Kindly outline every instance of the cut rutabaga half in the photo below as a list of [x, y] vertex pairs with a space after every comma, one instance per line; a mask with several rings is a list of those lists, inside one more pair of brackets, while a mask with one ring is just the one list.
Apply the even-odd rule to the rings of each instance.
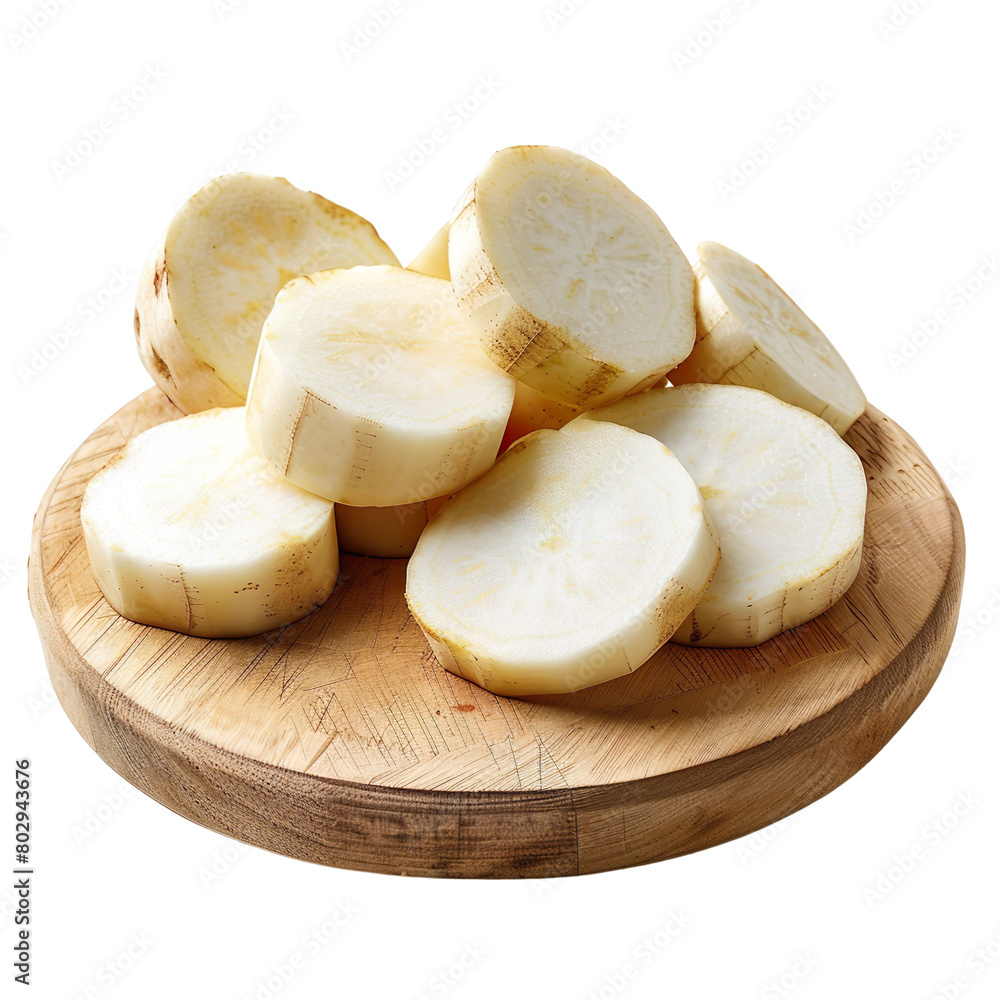
[[395, 256], [365, 219], [313, 193], [298, 189], [284, 179], [244, 173], [219, 176], [190, 199], [174, 217], [140, 277], [134, 322], [140, 357], [155, 382], [181, 410], [189, 413], [217, 406], [238, 406], [245, 401], [261, 328], [279, 289], [293, 277], [318, 270], [362, 264], [399, 264]]
[[338, 553], [332, 505], [284, 480], [250, 449], [245, 437], [243, 408], [214, 409], [157, 426], [136, 437], [90, 481], [83, 498], [81, 520], [91, 565], [100, 590], [116, 612], [136, 622], [208, 638], [252, 636], [294, 622], [325, 601], [333, 590], [338, 574]]
[[329, 499], [354, 506], [389, 506], [412, 503], [453, 492], [483, 473], [494, 462], [514, 397], [514, 380], [489, 361], [456, 305], [449, 282], [396, 267], [381, 266], [325, 271], [292, 281], [280, 292], [265, 324], [247, 406], [247, 430], [251, 443], [277, 470], [299, 485]]
[[712, 647], [753, 646], [821, 614], [836, 602], [853, 583], [860, 566], [867, 493], [866, 478], [858, 456], [829, 425], [812, 414], [761, 391], [736, 386], [695, 384], [676, 388], [657, 389], [584, 415], [568, 427], [610, 420], [652, 436], [670, 448], [698, 484], [719, 532], [722, 560], [702, 600], [673, 637], [674, 641]]
[[354, 507], [337, 503], [335, 510], [338, 540], [342, 550], [356, 554], [381, 558], [410, 556], [421, 534], [431, 518], [444, 504], [449, 497], [440, 497], [429, 500], [389, 507]]
[[551, 146], [520, 146], [496, 152], [467, 191], [453, 218], [449, 239], [450, 274], [461, 306], [478, 328], [486, 354], [525, 384], [573, 408], [590, 408], [651, 384], [685, 358], [694, 344], [694, 276], [685, 257], [653, 210], [604, 168], [577, 154]]
[[408, 269], [435, 277], [450, 280], [450, 274], [448, 254], [449, 232], [450, 227], [446, 223], [435, 235], [427, 245], [408, 266]]
[[692, 352], [669, 376], [672, 383], [728, 383], [760, 389], [820, 416], [842, 436], [865, 410], [866, 399], [857, 381], [829, 340], [767, 273], [746, 258], [719, 244], [707, 242], [698, 247], [697, 296], [698, 339]]
[[651, 437], [608, 423], [576, 421], [562, 430], [542, 430], [526, 437], [501, 456], [491, 470], [448, 503], [425, 529], [408, 566], [406, 597], [439, 662], [450, 671], [500, 695], [515, 696], [571, 692], [636, 670], [664, 643], [695, 606], [720, 559], [716, 533], [697, 487], [672, 453]]

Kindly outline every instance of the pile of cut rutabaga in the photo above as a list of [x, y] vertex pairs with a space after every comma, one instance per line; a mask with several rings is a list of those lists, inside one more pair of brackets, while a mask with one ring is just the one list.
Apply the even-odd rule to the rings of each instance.
[[756, 645], [825, 611], [846, 592], [860, 567], [867, 478], [843, 435], [867, 406], [861, 388], [823, 333], [763, 270], [724, 245], [703, 243], [694, 270], [654, 211], [605, 169], [565, 149], [526, 145], [498, 151], [466, 190], [450, 220], [406, 269], [363, 217], [280, 179], [240, 173], [219, 177], [191, 198], [172, 220], [141, 277], [134, 324], [139, 352], [154, 381], [185, 415], [142, 433], [89, 482], [81, 518], [96, 581], [112, 607], [130, 620], [203, 637], [241, 637], [287, 626], [326, 601], [338, 580], [339, 550], [376, 557], [408, 557], [406, 599], [441, 666], [500, 695], [566, 693], [637, 670], [665, 642], [727, 647]]

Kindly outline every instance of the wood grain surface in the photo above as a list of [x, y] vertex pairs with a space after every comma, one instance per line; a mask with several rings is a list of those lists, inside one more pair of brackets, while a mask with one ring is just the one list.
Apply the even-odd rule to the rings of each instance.
[[91, 434], [58, 474], [35, 515], [28, 592], [54, 687], [70, 719], [94, 750], [135, 786], [186, 818], [248, 843], [308, 861], [378, 872], [469, 877], [543, 877], [593, 872], [660, 860], [723, 842], [768, 825], [827, 793], [869, 761], [919, 705], [941, 668], [955, 630], [964, 564], [961, 518], [946, 487], [916, 444], [889, 419], [871, 407], [846, 437], [867, 468], [869, 495], [863, 568], [850, 593], [821, 618], [751, 650], [708, 650], [666, 645], [645, 667], [628, 676], [573, 695], [510, 701], [488, 693], [440, 669], [405, 606], [405, 561], [344, 555], [337, 590], [327, 603], [303, 621], [259, 637], [239, 640], [196, 639], [124, 620], [104, 601], [91, 575], [79, 520], [80, 499], [88, 478], [137, 433], [182, 414], [155, 388], [133, 401]]

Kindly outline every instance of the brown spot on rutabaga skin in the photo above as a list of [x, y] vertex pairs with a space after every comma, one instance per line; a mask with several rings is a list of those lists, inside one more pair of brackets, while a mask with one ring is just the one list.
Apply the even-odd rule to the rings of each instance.
[[617, 380], [622, 370], [611, 363], [594, 361], [595, 368], [587, 379], [581, 390], [581, 396], [588, 400], [600, 395], [607, 391]]
[[137, 341], [140, 337], [140, 318], [139, 313], [137, 308], [134, 313], [134, 331]]
[[[575, 388], [573, 399], [559, 398], [566, 405], [581, 407], [587, 405], [590, 401], [608, 391], [618, 379], [622, 370], [615, 365], [588, 358], [578, 350], [567, 346], [567, 350], [573, 350], [590, 365], [590, 370], [583, 384]], [[525, 384], [539, 392], [550, 393], [552, 388], [546, 385], [552, 375], [559, 376], [559, 366], [543, 362], [522, 377]]]
[[158, 263], [154, 272], [153, 283], [154, 293], [159, 296], [161, 288], [165, 281], [167, 272], [165, 259], [161, 259]]
[[153, 347], [150, 348], [153, 365], [157, 374], [172, 384], [174, 384], [174, 380], [171, 371], [166, 363]]
[[520, 377], [536, 367], [542, 366], [546, 360], [566, 346], [566, 332], [561, 328], [552, 326], [534, 317], [520, 306], [516, 306], [505, 318], [490, 340], [484, 344], [487, 354], [501, 367], [516, 377]]
[[[503, 294], [503, 290], [497, 274], [491, 262], [484, 252], [480, 250], [452, 277], [454, 291], [462, 306], [468, 312], [473, 312], [483, 305], [489, 303]], [[463, 211], [453, 224], [453, 228], [459, 224]], [[489, 331], [493, 331], [494, 325], [491, 320]]]

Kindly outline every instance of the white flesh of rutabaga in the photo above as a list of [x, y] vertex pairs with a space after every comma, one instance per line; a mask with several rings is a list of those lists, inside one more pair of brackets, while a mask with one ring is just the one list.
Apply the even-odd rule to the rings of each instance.
[[457, 306], [449, 282], [396, 267], [378, 266], [325, 271], [294, 280], [282, 289], [264, 326], [247, 408], [247, 430], [252, 445], [279, 471], [300, 486], [337, 502], [357, 506], [389, 506], [412, 503], [451, 493], [487, 470], [495, 459], [514, 398], [514, 380], [488, 360]]
[[743, 256], [717, 243], [700, 244], [696, 302], [699, 337], [689, 357], [669, 374], [672, 384], [725, 383], [760, 389], [820, 416], [842, 436], [864, 411], [867, 401], [856, 379], [825, 335], [767, 273]]
[[470, 187], [453, 217], [449, 238], [450, 273], [460, 305], [480, 333], [485, 351], [497, 364], [530, 387], [574, 408], [590, 408], [650, 385], [687, 356], [694, 342], [694, 275], [686, 259], [655, 212], [604, 168], [575, 153], [545, 145], [507, 148], [495, 154]]
[[363, 264], [398, 264], [396, 257], [364, 218], [311, 192], [300, 190], [284, 179], [244, 173], [219, 176], [185, 203], [175, 216], [148, 261], [139, 282], [135, 319], [140, 358], [156, 383], [180, 409], [189, 413], [217, 406], [239, 406], [245, 401], [261, 328], [279, 289], [293, 277], [319, 270]]
[[672, 640], [710, 647], [753, 646], [819, 615], [833, 605], [848, 589], [859, 571], [867, 494], [865, 473], [857, 455], [828, 424], [809, 412], [783, 402], [764, 392], [735, 385], [693, 385], [654, 390], [588, 413], [569, 426], [608, 420], [651, 435], [671, 449], [700, 487], [719, 532], [722, 560], [703, 598]]
[[119, 614], [136, 622], [203, 637], [238, 637], [258, 634], [294, 622], [325, 601], [334, 588], [339, 568], [332, 504], [285, 481], [251, 450], [245, 438], [243, 408], [210, 410], [159, 425], [139, 435], [90, 480], [83, 499], [81, 519], [91, 565], [102, 594]]
[[492, 469], [446, 504], [425, 529], [408, 566], [406, 600], [442, 666], [496, 694], [512, 696], [571, 692], [638, 669], [668, 638], [693, 609], [720, 559], [716, 534], [697, 487], [676, 458], [655, 439], [612, 424], [578, 420], [562, 430], [541, 430], [524, 438], [499, 458]]

